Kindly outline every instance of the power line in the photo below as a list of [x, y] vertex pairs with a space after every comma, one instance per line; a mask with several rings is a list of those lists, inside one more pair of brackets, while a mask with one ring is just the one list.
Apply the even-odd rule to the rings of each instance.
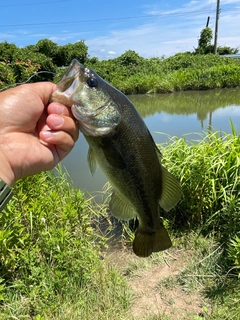
[[35, 5], [33, 6], [44, 4], [55, 3], [64, 2], [68, 2], [72, 0], [55, 0], [53, 1], [49, 1], [29, 3], [16, 4], [12, 5], [11, 4], [5, 5], [0, 5], [1, 8], [6, 7], [13, 7], [26, 6]]
[[[97, 19], [81, 20], [69, 21], [51, 22], [31, 23], [16, 24], [0, 25], [0, 28], [5, 27], [3, 28], [10, 27], [20, 27], [39, 26], [50, 26], [62, 24], [64, 25], [69, 24], [89, 23], [96, 22], [118, 21], [125, 20], [139, 19], [146, 18], [152, 18], [158, 17], [163, 18], [171, 16], [187, 16], [190, 14], [194, 14], [205, 13], [209, 11], [207, 10], [203, 10], [201, 11], [190, 11], [175, 13], [167, 13], [151, 15], [132, 16], [126, 17], [107, 18]], [[224, 11], [235, 11], [240, 10], [239, 8], [233, 8], [235, 9], [230, 9]]]

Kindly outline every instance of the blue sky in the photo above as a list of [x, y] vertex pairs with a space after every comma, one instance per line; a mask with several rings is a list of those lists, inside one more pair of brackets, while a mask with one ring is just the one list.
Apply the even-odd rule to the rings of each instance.
[[[205, 27], [208, 15], [210, 18], [209, 27], [214, 31], [215, 27], [216, 5], [217, 0], [178, 0], [172, 1], [164, 0], [123, 0], [119, 1], [115, 0], [90, 1], [84, 0], [0, 0], [0, 42], [7, 41], [21, 47], [31, 44], [36, 44], [38, 40], [48, 38], [60, 45], [84, 40], [87, 46], [90, 57], [96, 56], [100, 59], [107, 59], [116, 57], [128, 50], [134, 50], [141, 56], [147, 58], [161, 56], [170, 56], [178, 52], [193, 51], [197, 47], [200, 31]], [[218, 45], [236, 47], [240, 48], [240, 0], [220, 0], [221, 9], [219, 22]]]

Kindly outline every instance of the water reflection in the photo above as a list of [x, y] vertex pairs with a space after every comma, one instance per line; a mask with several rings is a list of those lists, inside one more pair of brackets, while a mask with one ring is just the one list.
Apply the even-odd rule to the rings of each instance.
[[233, 89], [221, 89], [205, 91], [199, 91], [177, 92], [169, 94], [143, 95], [128, 95], [129, 99], [134, 103], [142, 117], [144, 118], [148, 116], [163, 112], [170, 114], [184, 115], [197, 114], [197, 120], [204, 121], [207, 117], [209, 112], [212, 112], [219, 108], [224, 108], [229, 106], [233, 106], [240, 105], [240, 88], [235, 88]]
[[[187, 134], [187, 140], [200, 138], [197, 134], [203, 130], [213, 129], [231, 133], [230, 120], [231, 117], [237, 131], [240, 132], [240, 88], [235, 89], [223, 89], [207, 91], [198, 91], [180, 92], [168, 94], [144, 95], [130, 95], [129, 98], [138, 110], [146, 123], [156, 143], [160, 143], [164, 142], [168, 139], [168, 135], [181, 137]], [[87, 163], [87, 153], [88, 147], [86, 142], [82, 135], [81, 135], [73, 150], [69, 156], [65, 159], [62, 162], [72, 177], [75, 186], [92, 193], [101, 190], [106, 181], [106, 179], [99, 168], [93, 178], [90, 174]], [[165, 134], [158, 134], [160, 132]]]

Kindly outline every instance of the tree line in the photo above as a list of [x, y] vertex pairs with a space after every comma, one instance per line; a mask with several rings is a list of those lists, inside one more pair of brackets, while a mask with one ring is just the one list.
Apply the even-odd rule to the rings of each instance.
[[[72, 44], [60, 45], [48, 39], [39, 40], [35, 45], [29, 45], [22, 48], [17, 47], [14, 43], [9, 43], [6, 41], [0, 43], [0, 90], [12, 85], [25, 82], [48, 81], [58, 81], [64, 72], [64, 68], [70, 64], [73, 58], [77, 59], [83, 64], [94, 69], [101, 76], [109, 82], [121, 89], [126, 93], [137, 92], [139, 91], [130, 89], [131, 90], [124, 89], [123, 82], [133, 75], [141, 74], [141, 78], [143, 74], [149, 76], [158, 75], [175, 70], [198, 66], [199, 62], [198, 55], [211, 55], [213, 51], [213, 46], [211, 43], [213, 35], [211, 28], [204, 28], [201, 32], [198, 42], [198, 47], [192, 52], [188, 52], [180, 53], [168, 58], [162, 57], [157, 57], [146, 59], [140, 56], [134, 50], [128, 50], [120, 56], [113, 59], [100, 61], [97, 57], [90, 57], [88, 53], [88, 47], [83, 40], [77, 42]], [[229, 53], [238, 53], [238, 49], [227, 47], [218, 47], [218, 55]], [[206, 58], [206, 63], [216, 61], [217, 64], [222, 64], [221, 59], [210, 58]], [[145, 88], [142, 93], [149, 90]], [[120, 87], [118, 82], [122, 82]]]

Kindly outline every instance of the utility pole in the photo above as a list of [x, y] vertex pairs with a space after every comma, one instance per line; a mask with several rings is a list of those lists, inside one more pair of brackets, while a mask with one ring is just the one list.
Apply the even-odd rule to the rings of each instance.
[[206, 24], [206, 28], [209, 26], [210, 16], [208, 16]]
[[214, 45], [214, 54], [218, 53], [217, 52], [217, 46], [218, 30], [218, 23], [220, 11], [220, 0], [217, 0], [216, 14], [215, 29]]

